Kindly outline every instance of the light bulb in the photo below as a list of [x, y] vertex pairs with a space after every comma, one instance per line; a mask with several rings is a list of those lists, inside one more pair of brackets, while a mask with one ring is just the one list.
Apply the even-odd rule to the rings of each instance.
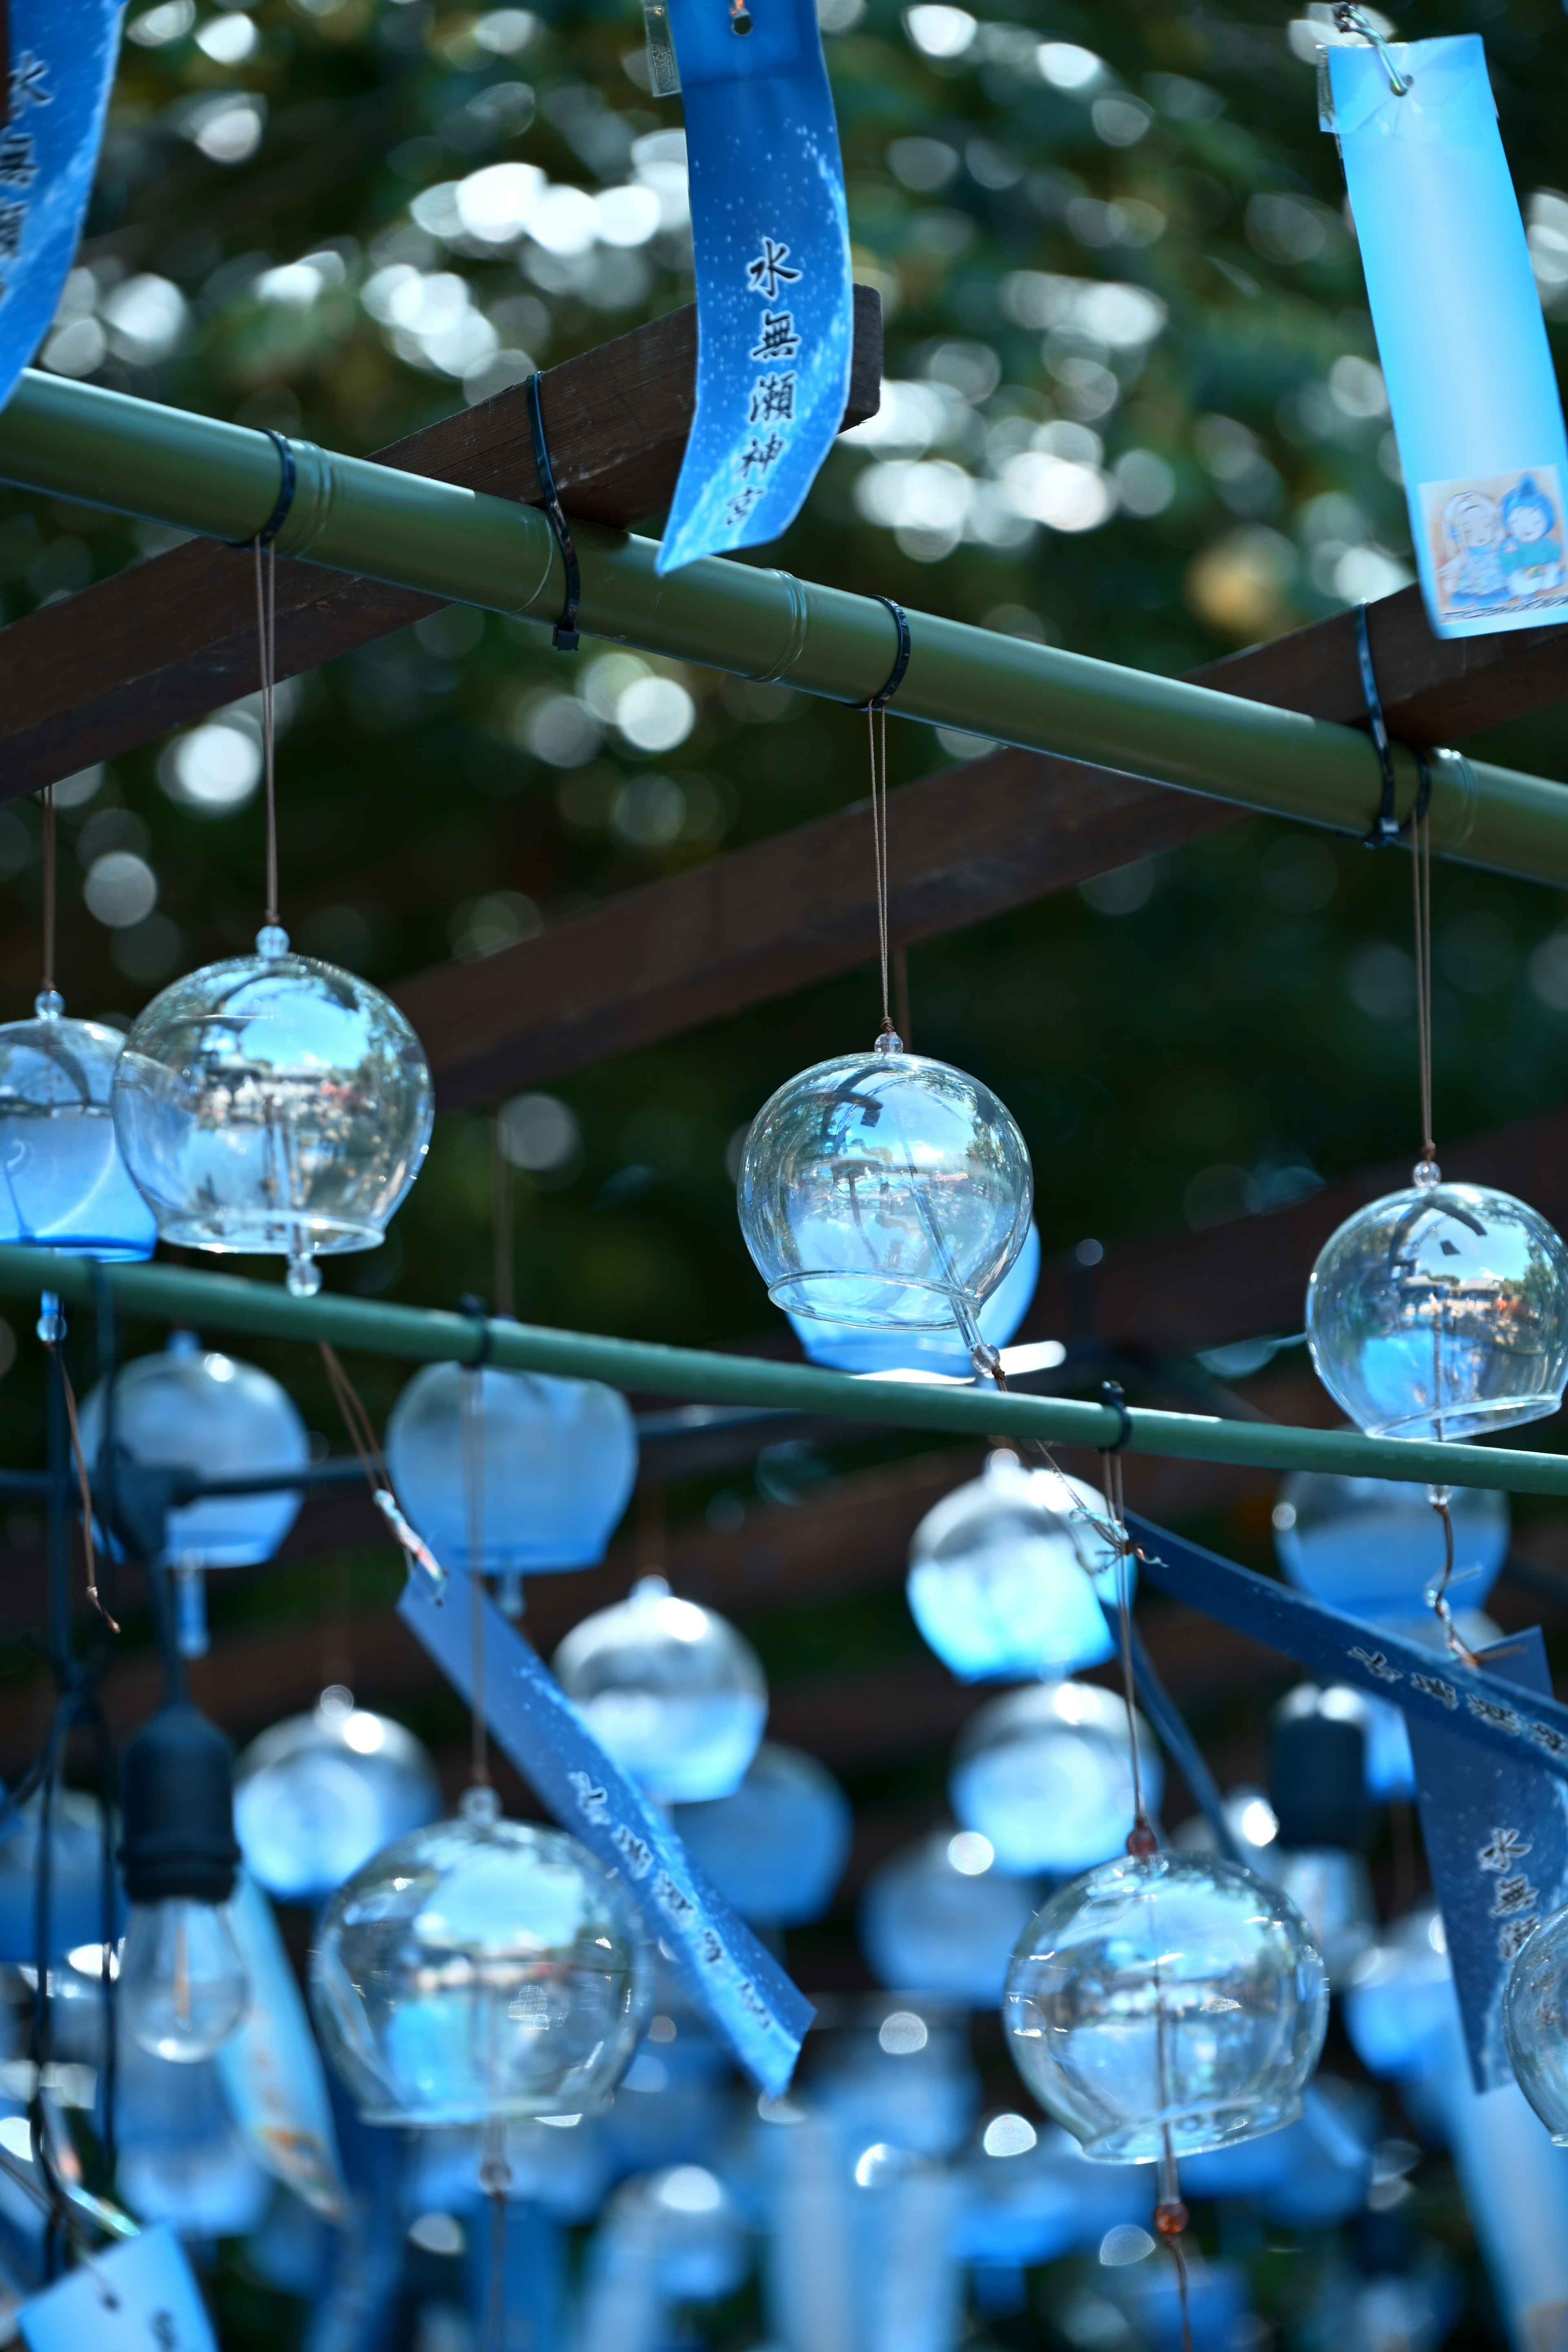
[[248, 1990], [245, 1969], [226, 1908], [183, 1896], [133, 1906], [121, 1958], [119, 1990], [120, 2014], [129, 2033], [141, 2048], [166, 2061], [188, 2064], [211, 2055], [228, 2036], [244, 2014]]

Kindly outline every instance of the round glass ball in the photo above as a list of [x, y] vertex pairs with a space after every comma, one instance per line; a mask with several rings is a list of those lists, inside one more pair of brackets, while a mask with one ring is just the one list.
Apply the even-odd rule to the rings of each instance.
[[310, 1996], [322, 2044], [369, 2122], [418, 2126], [456, 2125], [601, 2110], [630, 2062], [641, 2032], [651, 1969], [642, 1928], [627, 1890], [575, 1840], [557, 1831], [502, 1820], [492, 1790], [468, 1790], [459, 1819], [442, 1821], [386, 1849], [341, 1887], [324, 1910], [310, 1958]]
[[1002, 1282], [1025, 1246], [1032, 1210], [1033, 1180], [1026, 1147], [1011, 1113], [983, 1084], [948, 1065], [904, 1052], [889, 1034], [870, 1052], [842, 1055], [808, 1068], [777, 1091], [751, 1122], [737, 1184], [742, 1236], [775, 1305], [827, 1322], [906, 1332], [960, 1328], [971, 1348], [977, 1342], [979, 1307]]
[[601, 1383], [488, 1367], [477, 1371], [453, 1362], [425, 1366], [400, 1393], [387, 1423], [387, 1457], [396, 1492], [411, 1520], [446, 1568], [508, 1575], [583, 1568], [601, 1560], [635, 1485], [638, 1456], [635, 1421], [622, 1393]]
[[859, 1915], [859, 1941], [873, 1972], [886, 1986], [992, 2010], [1002, 1996], [1011, 1956], [1038, 1901], [1038, 1882], [1007, 1875], [997, 1868], [989, 1842], [973, 1831], [938, 1832], [885, 1863], [868, 1883]]
[[1109, 1861], [1049, 1898], [1024, 1934], [1009, 1971], [1002, 2013], [1019, 2073], [1050, 2115], [1100, 2159], [1146, 2162], [1216, 2148], [1294, 2121], [1326, 2034], [1329, 2001], [1326, 1972], [1303, 1921], [1286, 1898], [1251, 1871], [1214, 1857], [1164, 1852]]
[[65, 1018], [58, 992], [46, 992], [36, 1000], [35, 1018], [0, 1026], [0, 1244], [40, 1247], [113, 1260], [141, 1260], [153, 1255], [157, 1226], [121, 1156], [111, 1111], [111, 1091], [123, 1041], [119, 1032], [97, 1024]]
[[[1426, 1594], [1441, 1579], [1445, 1559], [1443, 1528], [1424, 1486], [1300, 1471], [1285, 1479], [1272, 1514], [1276, 1551], [1289, 1582], [1336, 1610], [1375, 1623], [1394, 1624], [1426, 1613]], [[1511, 1525], [1508, 1497], [1501, 1490], [1451, 1488], [1447, 1505], [1454, 1533], [1455, 1559], [1449, 1595], [1473, 1608], [1483, 1605], [1507, 1556]]]
[[748, 1642], [720, 1615], [673, 1595], [663, 1577], [639, 1579], [626, 1601], [587, 1617], [568, 1634], [553, 1656], [554, 1674], [611, 1758], [654, 1798], [668, 1803], [700, 1802], [728, 1796], [738, 1788], [760, 1744], [767, 1712], [767, 1686], [761, 1664]]
[[746, 1919], [776, 1927], [816, 1920], [827, 1908], [848, 1856], [854, 1825], [848, 1801], [832, 1775], [813, 1758], [797, 1750], [763, 1741], [733, 1793], [709, 1802], [679, 1806], [674, 1822], [688, 1853], [733, 1909]]
[[1111, 1657], [1115, 1645], [1101, 1602], [1115, 1601], [1116, 1554], [1096, 1526], [1105, 1521], [1104, 1501], [1084, 1484], [1046, 1468], [1030, 1471], [1008, 1450], [992, 1452], [982, 1475], [948, 1494], [921, 1522], [912, 1539], [906, 1591], [911, 1615], [927, 1643], [961, 1681], [1063, 1675]]
[[[969, 1720], [957, 1744], [949, 1781], [950, 1799], [960, 1823], [988, 1840], [1001, 1871], [1020, 1875], [1034, 1872], [1070, 1874], [1103, 1861], [1122, 1846], [1134, 1821], [1134, 1784], [1124, 1702], [1107, 1689], [1071, 1681], [1022, 1687], [991, 1702]], [[1156, 1813], [1163, 1787], [1163, 1766], [1147, 1727], [1139, 1719], [1139, 1756], [1145, 1807]]]
[[1515, 1957], [1506, 1983], [1501, 2013], [1506, 2048], [1520, 2088], [1558, 2147], [1568, 2147], [1568, 1909], [1558, 1909], [1536, 1927]]
[[325, 1898], [383, 1849], [437, 1819], [442, 1811], [440, 1787], [429, 1754], [410, 1731], [383, 1715], [353, 1706], [351, 1695], [336, 1686], [324, 1693], [316, 1709], [274, 1725], [250, 1744], [237, 1759], [234, 1774], [234, 1828], [248, 1872], [267, 1892], [282, 1902], [310, 1904]]
[[[161, 1352], [127, 1362], [113, 1376], [113, 1440], [137, 1465], [184, 1470], [211, 1481], [303, 1471], [310, 1465], [310, 1441], [299, 1412], [282, 1386], [263, 1369], [203, 1347], [195, 1333], [176, 1329]], [[221, 1569], [256, 1565], [272, 1558], [291, 1528], [303, 1499], [299, 1489], [198, 1499], [170, 1511], [165, 1521], [165, 1559], [192, 1567]], [[100, 1381], [82, 1402], [79, 1425], [84, 1457], [95, 1466], [107, 1431], [108, 1384]]]
[[1469, 1439], [1521, 1425], [1557, 1412], [1568, 1376], [1568, 1249], [1547, 1221], [1515, 1197], [1479, 1186], [1442, 1182], [1429, 1162], [1421, 1164], [1413, 1188], [1375, 1201], [1341, 1226], [1319, 1255], [1308, 1288], [1306, 1316], [1308, 1342], [1320, 1380], [1358, 1428], [1369, 1434], [1432, 1441]]
[[[802, 1313], [788, 1318], [807, 1360], [823, 1367], [858, 1374], [895, 1370], [931, 1373], [968, 1381], [974, 1374], [970, 1347], [955, 1322], [945, 1330], [911, 1332], [867, 1329], [822, 1321]], [[1008, 1273], [983, 1304], [977, 1318], [981, 1339], [1000, 1351], [1012, 1340], [1033, 1300], [1039, 1278], [1041, 1247], [1037, 1225], [1031, 1220], [1023, 1247]]]
[[290, 1262], [290, 1287], [307, 1294], [321, 1285], [314, 1256], [374, 1247], [419, 1170], [432, 1132], [433, 1093], [423, 1051], [406, 1018], [384, 993], [336, 966], [290, 953], [286, 932], [270, 927], [258, 934], [256, 954], [208, 965], [170, 985], [143, 1010], [126, 1039], [113, 1085], [113, 1116], [121, 1150], [165, 1240], [210, 1251], [285, 1255]]

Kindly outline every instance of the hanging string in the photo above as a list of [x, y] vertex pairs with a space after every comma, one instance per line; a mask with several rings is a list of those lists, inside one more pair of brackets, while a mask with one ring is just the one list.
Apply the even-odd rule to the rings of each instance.
[[319, 1349], [337, 1406], [365, 1475], [373, 1501], [386, 1520], [395, 1538], [433, 1581], [438, 1601], [447, 1574], [426, 1544], [408, 1522], [399, 1505], [368, 1412], [331, 1344], [321, 1340]]
[[471, 1780], [476, 1788], [490, 1785], [485, 1699], [484, 1583], [482, 1573], [484, 1439], [482, 1414], [483, 1363], [466, 1371], [462, 1419], [465, 1495], [468, 1527], [471, 1665], [470, 1726], [471, 1729]]
[[81, 1442], [77, 1401], [62, 1353], [57, 1342], [46, 1339], [44, 1343], [58, 1378], [67, 1413], [71, 1446], [79, 1485], [86, 1566], [86, 1597], [113, 1633], [120, 1634], [121, 1627], [106, 1608], [99, 1590], [90, 1485]]
[[253, 542], [258, 624], [264, 769], [266, 839], [266, 927], [279, 928], [279, 882], [275, 781], [276, 572], [276, 541], [269, 536], [265, 542], [266, 564], [264, 585], [263, 540], [259, 533]]
[[494, 1293], [496, 1316], [510, 1319], [515, 1313], [515, 1294], [512, 1217], [512, 1167], [504, 1147], [501, 1119], [499, 1116], [493, 1123], [492, 1139]]
[[867, 706], [871, 778], [871, 801], [882, 1005], [881, 1035], [894, 1037], [898, 1034], [891, 1017], [889, 993], [889, 928], [888, 851], [886, 703], [877, 701]]
[[1431, 905], [1431, 823], [1429, 807], [1418, 803], [1411, 820], [1414, 942], [1416, 971], [1417, 1034], [1423, 1164], [1436, 1174], [1436, 1146], [1433, 1133]]
[[507, 2196], [513, 2178], [505, 2153], [505, 2127], [500, 2118], [491, 2116], [486, 2123], [483, 2157], [479, 2169], [480, 2187], [490, 2201], [490, 2259], [480, 2352], [505, 2352], [506, 2336], [505, 2309]]
[[57, 818], [53, 782], [45, 786], [40, 794], [42, 819], [43, 965], [40, 995], [47, 1000], [55, 997], [57, 866]]

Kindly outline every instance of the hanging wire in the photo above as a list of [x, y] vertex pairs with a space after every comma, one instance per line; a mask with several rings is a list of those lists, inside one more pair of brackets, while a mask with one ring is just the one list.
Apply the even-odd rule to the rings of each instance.
[[1431, 823], [1429, 807], [1419, 802], [1411, 820], [1414, 943], [1416, 974], [1418, 1066], [1424, 1169], [1430, 1169], [1434, 1181], [1437, 1174], [1433, 1124], [1433, 1054], [1431, 929]]
[[875, 701], [867, 706], [871, 779], [871, 802], [882, 1003], [880, 1035], [898, 1039], [891, 1015], [889, 992], [889, 926], [888, 848], [886, 701]]
[[486, 2123], [483, 2156], [479, 2169], [479, 2185], [490, 2201], [490, 2259], [480, 2352], [506, 2352], [506, 2271], [507, 2200], [513, 2175], [505, 2155], [505, 2127], [500, 2117], [491, 2117]]
[[478, 1788], [490, 1783], [485, 1699], [485, 1657], [484, 1583], [479, 1566], [482, 1559], [484, 1444], [482, 1408], [483, 1363], [466, 1369], [462, 1412], [464, 1482], [468, 1529], [471, 1665], [470, 1724], [471, 1727], [471, 1780]]
[[46, 1338], [43, 1343], [58, 1377], [68, 1421], [71, 1451], [78, 1481], [86, 1564], [86, 1597], [115, 1635], [121, 1630], [101, 1599], [97, 1578], [97, 1560], [90, 1484], [81, 1442], [77, 1400], [58, 1342]]
[[1400, 98], [1408, 93], [1413, 82], [1396, 65], [1388, 43], [1363, 10], [1350, 0], [1337, 0], [1333, 14], [1334, 28], [1342, 33], [1356, 33], [1373, 47], [1383, 64], [1393, 94]]
[[57, 846], [57, 815], [53, 782], [45, 786], [40, 793], [43, 904], [43, 971], [39, 996], [56, 1001], [52, 1009], [59, 1010], [55, 978], [56, 958]]
[[365, 1475], [373, 1501], [386, 1521], [395, 1538], [433, 1581], [437, 1602], [446, 1581], [446, 1571], [402, 1512], [368, 1412], [331, 1344], [321, 1340], [319, 1349], [336, 1403]]
[[279, 877], [275, 783], [276, 572], [276, 541], [270, 536], [265, 542], [266, 564], [264, 576], [262, 536], [258, 534], [253, 543], [257, 608], [264, 765], [266, 842], [266, 927], [279, 928]]

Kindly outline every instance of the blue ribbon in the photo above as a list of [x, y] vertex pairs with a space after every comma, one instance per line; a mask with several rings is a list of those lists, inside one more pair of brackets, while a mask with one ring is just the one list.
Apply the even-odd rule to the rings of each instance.
[[844, 420], [853, 343], [853, 297], [842, 164], [814, 0], [749, 0], [751, 30], [738, 34], [727, 0], [671, 0], [670, 16], [685, 100], [699, 319], [696, 414], [657, 565], [661, 573], [708, 554], [765, 543], [782, 534], [797, 513]]
[[[1424, 1841], [1441, 1913], [1475, 2087], [1485, 2093], [1514, 2080], [1501, 2030], [1500, 2002], [1514, 1958], [1525, 1939], [1568, 1895], [1568, 1791], [1542, 1773], [1531, 1758], [1476, 1753], [1459, 1727], [1413, 1719], [1409, 1726]], [[1476, 1654], [1487, 1677], [1551, 1697], [1551, 1678], [1539, 1627], [1490, 1644]]]
[[[530, 1644], [486, 1598], [481, 1603], [484, 1713], [495, 1738], [559, 1822], [626, 1881], [650, 1930], [668, 1948], [686, 1985], [759, 2089], [775, 2096], [786, 2089], [814, 2010], [768, 1953], [730, 1909], [686, 1853], [664, 1814], [614, 1764]], [[454, 1686], [473, 1702], [472, 1646], [468, 1610], [443, 1607], [425, 1578], [409, 1576], [398, 1612]]]
[[77, 247], [92, 184], [119, 47], [121, 0], [9, 0], [10, 68], [9, 121], [0, 128], [0, 404], [7, 400], [50, 325]]
[[1394, 1633], [1374, 1628], [1205, 1550], [1129, 1512], [1125, 1520], [1137, 1548], [1141, 1571], [1148, 1583], [1245, 1634], [1300, 1662], [1326, 1683], [1345, 1683], [1402, 1707], [1412, 1726], [1426, 1722], [1463, 1738], [1467, 1745], [1542, 1768], [1560, 1780], [1568, 1780], [1568, 1708], [1530, 1689], [1511, 1688], [1506, 1697], [1485, 1687], [1472, 1670]]

